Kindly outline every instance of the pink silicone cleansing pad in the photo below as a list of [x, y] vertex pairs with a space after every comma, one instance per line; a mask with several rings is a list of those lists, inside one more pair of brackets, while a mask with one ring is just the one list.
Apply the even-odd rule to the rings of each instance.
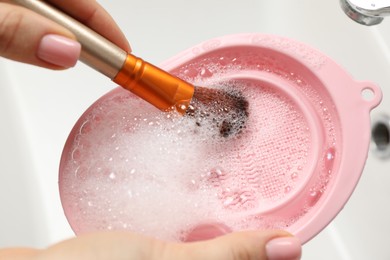
[[[221, 223], [230, 231], [249, 229], [285, 229], [296, 235], [304, 242], [313, 237], [333, 219], [347, 201], [357, 183], [363, 169], [367, 155], [370, 135], [369, 112], [381, 101], [381, 90], [370, 82], [356, 82], [339, 66], [329, 58], [306, 45], [278, 36], [255, 34], [243, 34], [222, 37], [197, 45], [165, 62], [161, 67], [178, 76], [197, 85], [224, 89], [233, 93], [239, 91], [249, 102], [249, 115], [245, 127], [238, 135], [227, 138], [216, 135], [214, 127], [206, 122], [196, 124], [192, 118], [161, 112], [123, 89], [117, 88], [96, 101], [81, 117], [72, 130], [65, 146], [60, 167], [60, 193], [66, 216], [76, 234], [100, 230], [129, 230], [168, 240], [186, 241], [188, 233], [199, 225], [210, 223]], [[366, 98], [364, 91], [370, 92], [371, 96]]]

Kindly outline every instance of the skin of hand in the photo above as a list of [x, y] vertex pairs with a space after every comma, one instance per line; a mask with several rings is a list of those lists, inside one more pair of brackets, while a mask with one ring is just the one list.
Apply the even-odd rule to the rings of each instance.
[[[22, 7], [13, 4], [7, 0], [0, 0], [0, 56], [17, 61], [51, 69], [64, 69], [74, 66], [80, 54], [80, 45], [77, 43], [75, 35], [65, 28], [55, 23], [50, 20]], [[69, 14], [76, 19], [85, 24], [103, 36], [107, 38], [127, 52], [131, 52], [130, 46], [124, 35], [112, 18], [96, 1], [90, 0], [53, 0], [48, 2]], [[61, 49], [66, 50], [61, 54]], [[50, 35], [49, 39], [44, 37]]]
[[[37, 260], [55, 259], [110, 260], [132, 259], [147, 260], [182, 259], [219, 260], [292, 260], [299, 259], [301, 255], [301, 245], [298, 239], [283, 231], [234, 232], [225, 236], [223, 231], [219, 237], [199, 242], [177, 243], [165, 242], [129, 232], [108, 232], [87, 234], [58, 243], [46, 249], [18, 248], [0, 249], [0, 260], [22, 260], [26, 259]], [[14, 5], [9, 0], [0, 0], [0, 56], [13, 60], [55, 70], [64, 69], [74, 66], [80, 54], [81, 48], [74, 35], [68, 30], [44, 17], [22, 7]], [[124, 35], [109, 14], [95, 0], [51, 0], [50, 3], [69, 14], [108, 39], [126, 51], [131, 53], [131, 48]]]
[[165, 242], [136, 234], [128, 232], [108, 232], [87, 234], [61, 242], [43, 250], [23, 248], [8, 249], [0, 250], [0, 260], [25, 260], [29, 259], [34, 260], [60, 260], [65, 259], [100, 260], [134, 260], [193, 260], [197, 259], [202, 260], [292, 260], [299, 259], [301, 254], [299, 246], [295, 245], [295, 249], [291, 251], [291, 245], [284, 243], [276, 243], [280, 245], [270, 249], [270, 244], [285, 239], [296, 239], [284, 231], [264, 231], [260, 232], [250, 231], [240, 232], [232, 233], [212, 239], [203, 241], [186, 243], [175, 243]]

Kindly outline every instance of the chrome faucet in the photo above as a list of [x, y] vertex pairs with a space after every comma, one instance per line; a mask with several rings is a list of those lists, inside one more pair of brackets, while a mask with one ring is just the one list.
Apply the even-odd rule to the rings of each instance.
[[390, 16], [390, 0], [340, 0], [340, 3], [343, 10], [351, 19], [361, 24], [369, 26], [379, 24], [383, 20], [385, 16]]

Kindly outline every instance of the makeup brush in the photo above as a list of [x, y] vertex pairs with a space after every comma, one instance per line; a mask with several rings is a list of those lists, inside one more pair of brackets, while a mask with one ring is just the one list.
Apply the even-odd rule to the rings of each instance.
[[163, 111], [168, 111], [175, 109], [181, 114], [194, 117], [197, 125], [201, 126], [204, 121], [211, 121], [221, 136], [226, 137], [239, 133], [245, 125], [248, 114], [248, 103], [240, 92], [231, 93], [223, 90], [203, 87], [195, 87], [191, 84], [174, 76], [151, 64], [125, 51], [91, 29], [59, 10], [40, 0], [13, 0], [12, 2], [31, 10], [65, 27], [75, 34], [82, 47], [80, 60], [108, 77], [113, 81]]

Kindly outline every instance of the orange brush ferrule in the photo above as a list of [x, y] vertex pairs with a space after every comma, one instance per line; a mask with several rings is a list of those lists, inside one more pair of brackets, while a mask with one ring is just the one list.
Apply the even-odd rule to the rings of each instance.
[[133, 55], [128, 54], [125, 63], [113, 80], [113, 81], [163, 111], [168, 111], [174, 108], [181, 114], [185, 113], [189, 105], [194, 93], [194, 86], [184, 81]]

